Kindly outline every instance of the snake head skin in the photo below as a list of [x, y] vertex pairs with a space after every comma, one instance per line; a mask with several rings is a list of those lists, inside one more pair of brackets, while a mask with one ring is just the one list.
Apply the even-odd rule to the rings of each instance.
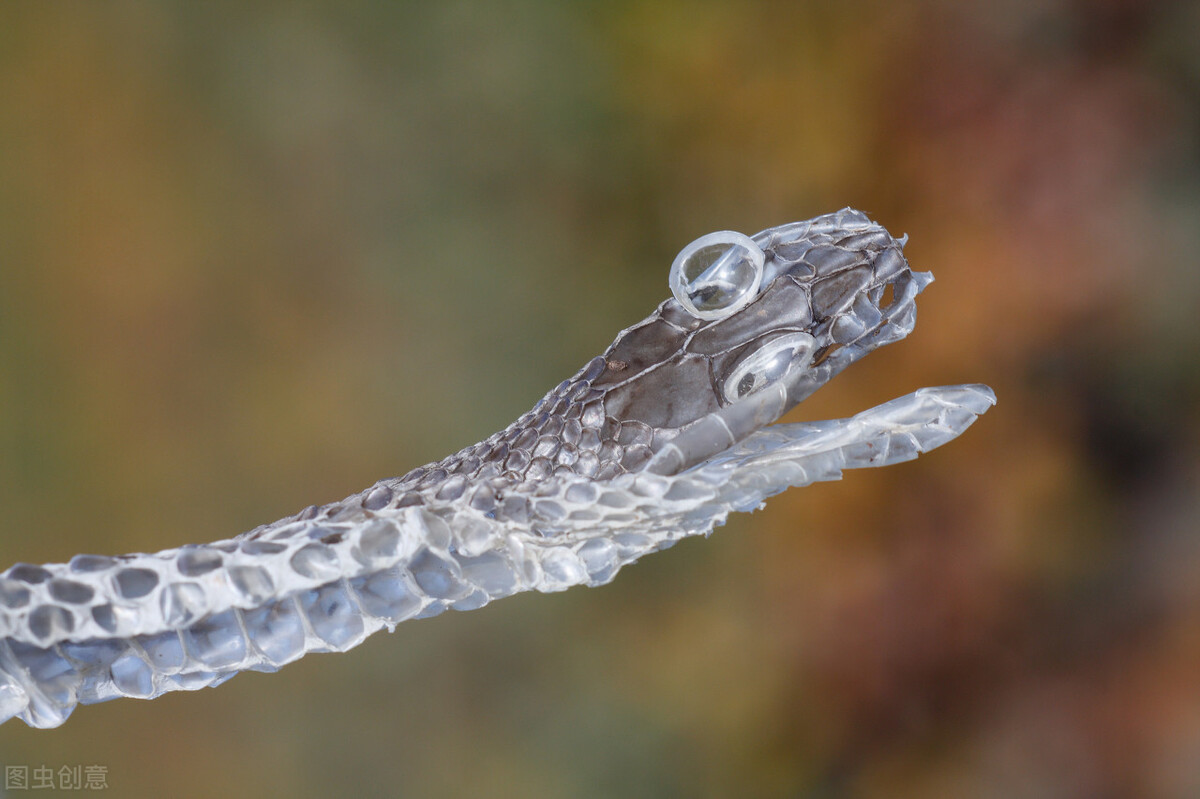
[[[654, 430], [653, 457], [645, 468], [658, 474], [676, 474], [731, 446], [784, 414], [853, 362], [877, 347], [906, 337], [915, 323], [915, 296], [934, 279], [930, 273], [913, 273], [902, 253], [903, 243], [857, 210], [845, 209], [804, 222], [768, 229], [751, 238], [728, 233], [705, 236], [681, 252], [671, 272], [675, 298], [667, 301], [646, 321], [623, 332], [604, 355], [611, 368], [591, 385], [609, 388], [603, 404], [614, 419], [643, 422]], [[701, 262], [689, 280], [686, 263], [693, 257]], [[639, 363], [636, 353], [654, 352], [653, 363]], [[755, 260], [761, 262], [761, 280], [753, 280]], [[613, 361], [631, 366], [612, 371]]]
[[776, 420], [850, 364], [872, 350], [905, 337], [915, 325], [915, 296], [934, 279], [930, 273], [912, 272], [901, 251], [905, 242], [859, 212], [849, 208], [809, 220], [767, 229], [751, 238], [733, 233], [709, 234], [683, 249], [671, 271], [673, 295], [643, 321], [621, 332], [611, 346], [507, 429], [429, 469], [413, 472], [405, 478], [428, 488], [453, 475], [496, 480], [498, 489], [566, 473], [602, 480], [636, 470], [672, 475], [695, 466]]

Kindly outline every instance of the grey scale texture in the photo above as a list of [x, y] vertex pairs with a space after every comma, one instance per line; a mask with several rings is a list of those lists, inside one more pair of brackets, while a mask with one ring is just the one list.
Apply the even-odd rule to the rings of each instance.
[[34, 727], [58, 727], [78, 705], [213, 686], [244, 670], [272, 671], [311, 652], [348, 650], [378, 630], [452, 609], [469, 610], [522, 590], [555, 591], [610, 582], [621, 567], [686, 536], [707, 535], [732, 512], [752, 510], [786, 487], [839, 478], [843, 470], [905, 461], [955, 438], [995, 401], [991, 390], [980, 384], [923, 389], [852, 417], [816, 423], [772, 424], [784, 413], [867, 352], [908, 335], [915, 322], [915, 297], [933, 278], [910, 270], [899, 240], [857, 210], [846, 210], [766, 230], [752, 237], [765, 258], [761, 282], [752, 302], [718, 320], [698, 319], [670, 298], [511, 425], [474, 446], [348, 497], [211, 544], [115, 557], [80, 554], [64, 564], [17, 564], [0, 575], [0, 722], [16, 716]]

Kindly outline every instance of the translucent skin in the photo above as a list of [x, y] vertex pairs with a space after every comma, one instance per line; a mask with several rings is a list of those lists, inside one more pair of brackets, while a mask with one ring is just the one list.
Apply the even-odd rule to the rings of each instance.
[[791, 486], [840, 477], [842, 469], [905, 461], [958, 435], [995, 401], [989, 389], [978, 385], [925, 389], [850, 418], [802, 425], [769, 425], [859, 357], [912, 331], [916, 296], [933, 278], [909, 269], [899, 241], [857, 211], [848, 210], [770, 229], [752, 238], [763, 254], [762, 275], [752, 298], [718, 318], [698, 319], [670, 298], [645, 320], [621, 332], [611, 346], [504, 430], [473, 446], [347, 498], [212, 544], [117, 557], [80, 555], [66, 564], [16, 565], [0, 576], [0, 721], [17, 715], [33, 727], [61, 725], [77, 704], [206, 687], [244, 670], [271, 671], [312, 651], [345, 651], [379, 629], [451, 609], [468, 610], [522, 590], [554, 591], [609, 582], [621, 567], [686, 535], [707, 534], [732, 511], [754, 510], [767, 497]]

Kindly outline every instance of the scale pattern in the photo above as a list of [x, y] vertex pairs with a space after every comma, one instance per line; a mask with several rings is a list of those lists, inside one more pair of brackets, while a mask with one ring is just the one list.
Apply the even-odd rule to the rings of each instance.
[[[984, 385], [924, 389], [845, 420], [765, 426], [859, 357], [908, 334], [915, 320], [915, 297], [933, 278], [909, 269], [899, 241], [857, 211], [848, 210], [768, 230], [753, 237], [767, 257], [762, 286], [752, 304], [723, 320], [699, 320], [669, 299], [502, 432], [444, 459], [349, 497], [212, 544], [117, 557], [79, 555], [64, 564], [16, 564], [0, 576], [0, 721], [16, 716], [35, 727], [59, 726], [79, 704], [213, 686], [244, 670], [272, 671], [310, 652], [345, 651], [380, 629], [449, 609], [470, 610], [522, 590], [550, 591], [609, 582], [621, 567], [686, 536], [707, 534], [731, 512], [752, 510], [786, 487], [839, 478], [842, 470], [906, 461], [961, 434], [995, 399]], [[723, 386], [732, 370], [785, 334], [811, 335], [818, 348], [810, 359], [773, 385], [780, 403], [724, 397]]]

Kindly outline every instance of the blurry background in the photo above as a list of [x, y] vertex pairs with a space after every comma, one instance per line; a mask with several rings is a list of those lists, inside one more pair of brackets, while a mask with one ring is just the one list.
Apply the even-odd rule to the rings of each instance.
[[921, 299], [916, 333], [848, 371], [788, 419], [840, 417], [925, 385], [987, 381], [1001, 403], [959, 441], [918, 461], [781, 495], [765, 510], [629, 568], [605, 588], [515, 597], [475, 612], [408, 623], [344, 656], [311, 656], [274, 675], [246, 674], [215, 690], [82, 708], [59, 730], [0, 727], [0, 762], [30, 765], [103, 764], [113, 795], [471, 796], [1180, 797], [1200, 794], [1200, 53], [1197, 3], [1027, 1], [813, 2], [513, 2], [4, 3], [0, 21], [0, 565], [161, 548], [225, 537], [437, 459], [504, 426], [667, 296], [666, 270], [679, 248], [711, 229], [755, 230], [851, 205], [910, 238], [909, 259], [939, 279]]

